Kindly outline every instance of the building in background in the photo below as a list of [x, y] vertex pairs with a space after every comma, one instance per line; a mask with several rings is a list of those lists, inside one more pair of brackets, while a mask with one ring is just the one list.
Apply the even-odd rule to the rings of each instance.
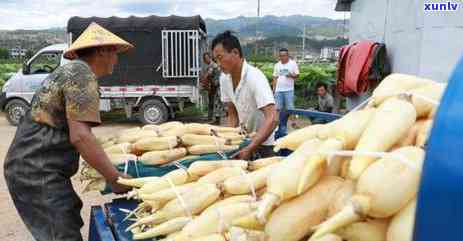
[[340, 48], [334, 47], [323, 47], [321, 50], [320, 55], [320, 59], [326, 61], [332, 60], [336, 60], [339, 56], [340, 52]]
[[10, 49], [10, 57], [15, 58], [24, 58], [26, 55], [27, 50], [19, 47], [15, 48]]
[[[337, 0], [336, 10], [350, 12], [351, 17], [349, 23], [349, 43], [364, 40], [376, 41], [385, 44], [392, 72], [409, 74], [432, 79], [441, 82], [446, 82], [449, 78], [458, 61], [463, 55], [463, 45], [461, 41], [463, 37], [463, 8], [459, 8], [454, 11], [425, 11], [426, 0]], [[362, 96], [351, 97], [346, 100], [348, 109], [352, 108], [364, 101], [369, 97], [368, 93]]]
[[370, 40], [385, 43], [393, 72], [397, 72], [416, 75], [442, 82], [446, 82], [463, 52], [463, 45], [461, 41], [463, 37], [463, 8], [460, 7], [454, 11], [425, 11], [425, 4], [429, 1], [421, 0], [338, 0], [336, 9], [351, 12], [349, 40], [350, 43], [361, 40]]

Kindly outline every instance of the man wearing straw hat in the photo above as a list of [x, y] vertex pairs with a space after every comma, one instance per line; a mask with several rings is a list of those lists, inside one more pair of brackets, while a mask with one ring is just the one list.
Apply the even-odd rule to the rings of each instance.
[[19, 214], [29, 230], [37, 241], [82, 241], [80, 230], [83, 224], [80, 214], [82, 202], [73, 189], [70, 178], [77, 172], [79, 163], [79, 154], [89, 164], [102, 174], [115, 193], [125, 193], [129, 188], [117, 184], [116, 179], [122, 175], [111, 163], [91, 131], [92, 127], [100, 124], [98, 78], [112, 73], [113, 67], [117, 62], [117, 54], [134, 46], [93, 22], [70, 47], [64, 54], [65, 58], [73, 59], [69, 63], [58, 68], [45, 79], [41, 87], [35, 94], [33, 98], [30, 111], [23, 117], [7, 154], [4, 166], [4, 173], [10, 193]]

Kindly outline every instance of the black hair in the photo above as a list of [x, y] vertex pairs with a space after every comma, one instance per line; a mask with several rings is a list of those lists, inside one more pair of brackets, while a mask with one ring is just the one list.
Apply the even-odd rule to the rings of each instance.
[[214, 49], [218, 44], [222, 44], [223, 48], [229, 52], [230, 52], [234, 49], [237, 49], [239, 53], [240, 58], [244, 57], [243, 56], [241, 45], [238, 38], [237, 37], [233, 35], [231, 31], [228, 30], [224, 32], [219, 34], [213, 39], [212, 44], [212, 49]]
[[204, 60], [206, 56], [212, 57], [211, 56], [209, 52], [204, 52], [203, 55], [203, 60]]
[[280, 48], [279, 52], [289, 52], [287, 48]]
[[82, 58], [89, 57], [95, 54], [99, 51], [115, 51], [118, 49], [114, 46], [109, 45], [107, 46], [102, 46], [85, 48], [76, 50], [75, 52], [79, 58]]
[[319, 87], [324, 87], [325, 90], [328, 90], [328, 88], [327, 84], [322, 82], [318, 82], [316, 85], [316, 89], [321, 88]]
[[75, 51], [76, 55], [80, 58], [83, 58], [88, 57], [94, 55], [97, 51], [98, 48], [96, 47], [89, 47], [91, 48], [87, 48], [79, 49]]

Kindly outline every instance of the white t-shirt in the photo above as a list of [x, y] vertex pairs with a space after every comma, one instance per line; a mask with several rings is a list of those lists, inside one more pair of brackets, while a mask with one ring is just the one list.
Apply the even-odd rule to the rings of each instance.
[[289, 60], [286, 64], [282, 64], [280, 60], [274, 67], [273, 76], [278, 78], [277, 80], [276, 91], [290, 91], [294, 90], [294, 78], [290, 78], [286, 76], [287, 74], [298, 75], [299, 71], [298, 66], [296, 62], [292, 60]]
[[[240, 82], [234, 92], [233, 87], [232, 79], [231, 75], [222, 73], [220, 77], [220, 82], [221, 98], [222, 102], [233, 102], [238, 114], [239, 124], [244, 124], [249, 131], [257, 131], [263, 123], [264, 119], [264, 114], [260, 109], [270, 104], [274, 104], [275, 100], [268, 81], [264, 74], [258, 69], [250, 65], [244, 60], [243, 64]], [[274, 145], [274, 132], [269, 137], [262, 145]]]

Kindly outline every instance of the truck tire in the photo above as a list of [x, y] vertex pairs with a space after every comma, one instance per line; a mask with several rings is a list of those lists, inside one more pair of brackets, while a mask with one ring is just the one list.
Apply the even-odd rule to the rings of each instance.
[[168, 110], [165, 104], [161, 101], [157, 99], [150, 99], [145, 101], [144, 101], [139, 110], [138, 117], [141, 122], [145, 124], [160, 124], [167, 121], [168, 119]]
[[8, 101], [5, 107], [6, 118], [11, 125], [16, 126], [20, 123], [21, 118], [25, 115], [27, 111], [30, 107], [25, 101], [18, 99], [14, 99], [9, 101]]

